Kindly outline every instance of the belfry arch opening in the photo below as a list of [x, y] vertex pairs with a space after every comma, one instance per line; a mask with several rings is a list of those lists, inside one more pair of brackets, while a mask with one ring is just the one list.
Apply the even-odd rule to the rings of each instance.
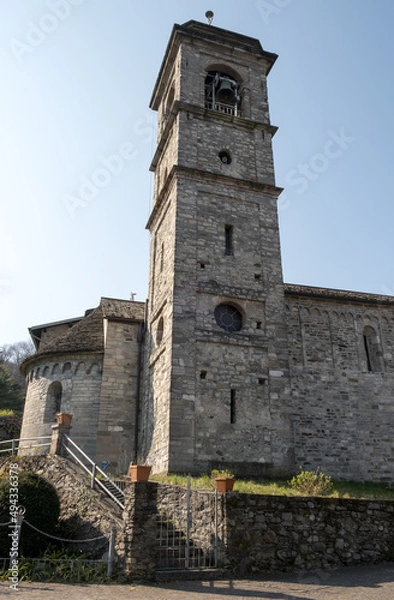
[[210, 70], [205, 79], [205, 108], [234, 116], [239, 116], [241, 104], [240, 83], [235, 77], [227, 72], [216, 70]]

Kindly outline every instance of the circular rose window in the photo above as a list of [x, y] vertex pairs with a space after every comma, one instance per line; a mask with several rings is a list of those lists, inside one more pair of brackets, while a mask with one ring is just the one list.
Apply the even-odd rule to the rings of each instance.
[[241, 312], [233, 306], [228, 304], [221, 304], [216, 307], [214, 313], [215, 318], [218, 325], [228, 333], [240, 331], [242, 327], [242, 321], [243, 321]]

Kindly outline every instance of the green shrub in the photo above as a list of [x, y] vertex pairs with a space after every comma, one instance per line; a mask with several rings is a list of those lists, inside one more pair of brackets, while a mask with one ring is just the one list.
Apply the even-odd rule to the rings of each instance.
[[296, 476], [293, 477], [289, 483], [291, 487], [299, 492], [308, 496], [321, 496], [328, 495], [332, 491], [333, 485], [332, 478], [320, 472], [319, 468], [314, 471], [303, 471], [302, 467], [300, 467], [300, 473]]
[[[24, 519], [42, 531], [53, 535], [60, 513], [60, 502], [55, 488], [45, 479], [34, 473], [21, 471], [17, 475], [18, 490], [17, 499], [18, 505], [25, 508]], [[39, 555], [50, 543], [50, 539], [36, 532], [25, 523], [22, 528], [19, 551], [20, 556], [34, 557]], [[10, 478], [7, 472], [0, 477], [0, 523], [5, 523], [11, 521], [10, 510]], [[10, 539], [8, 535], [12, 530], [7, 527], [2, 527], [2, 534], [0, 538], [0, 557], [8, 556], [10, 545]]]
[[21, 428], [22, 420], [21, 416], [15, 413], [15, 411], [8, 409], [0, 409], [0, 430], [3, 430], [5, 432], [7, 439], [11, 439], [15, 437], [18, 438]]
[[235, 478], [234, 473], [227, 469], [221, 470], [219, 470], [215, 469], [211, 471], [211, 477], [214, 479], [218, 477], [225, 477], [234, 479]]

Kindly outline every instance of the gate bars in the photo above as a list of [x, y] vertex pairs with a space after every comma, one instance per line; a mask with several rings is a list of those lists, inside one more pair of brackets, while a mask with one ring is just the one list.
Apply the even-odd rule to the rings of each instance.
[[189, 476], [187, 488], [170, 485], [160, 485], [158, 492], [157, 545], [157, 568], [163, 570], [174, 569], [202, 569], [217, 568], [219, 564], [219, 549], [221, 541], [219, 533], [219, 521], [218, 517], [219, 509], [218, 495], [217, 491], [213, 492], [191, 489]]

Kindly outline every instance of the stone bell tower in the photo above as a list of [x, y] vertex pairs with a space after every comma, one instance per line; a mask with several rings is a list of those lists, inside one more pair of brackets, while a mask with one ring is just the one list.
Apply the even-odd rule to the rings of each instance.
[[275, 186], [272, 140], [277, 128], [270, 124], [266, 78], [277, 56], [264, 50], [258, 40], [194, 21], [183, 24], [174, 26], [152, 96], [151, 108], [158, 111], [158, 140], [151, 167], [155, 174], [154, 205], [147, 226], [151, 235], [150, 281], [146, 347], [145, 394], [141, 422], [141, 457], [153, 465], [153, 472], [202, 472], [222, 467], [244, 475], [285, 475], [293, 468], [287, 342], [277, 209], [277, 199], [281, 190]]

